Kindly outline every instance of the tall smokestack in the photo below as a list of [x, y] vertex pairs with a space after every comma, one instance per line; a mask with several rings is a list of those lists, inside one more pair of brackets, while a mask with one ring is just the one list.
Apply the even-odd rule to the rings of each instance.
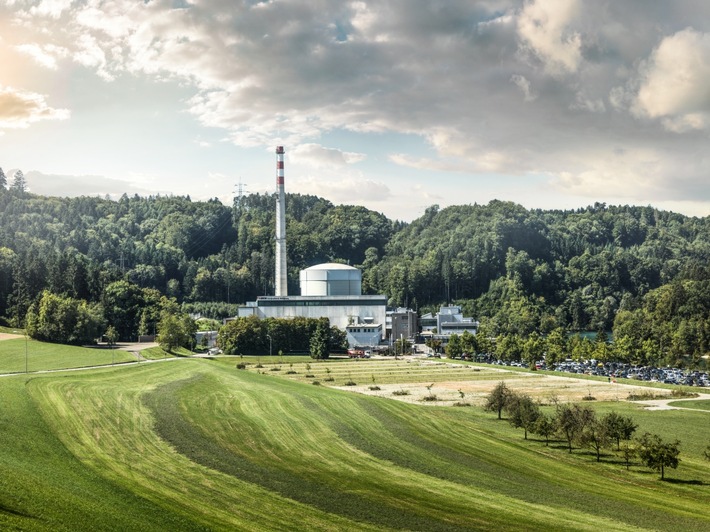
[[275, 293], [276, 296], [288, 296], [287, 283], [287, 267], [286, 244], [285, 202], [284, 175], [284, 147], [279, 145], [276, 149], [277, 161], [277, 188], [276, 223], [276, 234]]

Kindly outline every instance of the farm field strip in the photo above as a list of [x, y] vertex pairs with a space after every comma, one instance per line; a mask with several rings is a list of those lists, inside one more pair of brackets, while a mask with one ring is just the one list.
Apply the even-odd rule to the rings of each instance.
[[[322, 385], [347, 388], [352, 391], [379, 396], [386, 396], [409, 402], [424, 401], [427, 396], [436, 395], [438, 401], [425, 401], [431, 405], [451, 404], [463, 401], [481, 405], [495, 382], [504, 381], [512, 388], [524, 388], [529, 395], [542, 402], [567, 401], [578, 401], [591, 396], [597, 400], [624, 401], [632, 393], [638, 393], [639, 387], [631, 384], [612, 383], [600, 380], [585, 380], [570, 376], [536, 373], [426, 360], [399, 361], [371, 359], [355, 361], [339, 361], [334, 364], [319, 361], [308, 363], [277, 363], [263, 364], [261, 369], [255, 364], [248, 364], [247, 369], [303, 382], [317, 381]], [[655, 389], [654, 393], [670, 396], [671, 390]], [[407, 395], [398, 395], [394, 392], [408, 392]]]

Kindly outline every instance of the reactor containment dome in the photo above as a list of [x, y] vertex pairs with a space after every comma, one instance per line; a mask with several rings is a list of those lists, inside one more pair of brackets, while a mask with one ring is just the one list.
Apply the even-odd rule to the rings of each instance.
[[361, 296], [362, 277], [361, 270], [347, 265], [335, 263], [326, 263], [313, 266], [300, 271], [300, 282], [301, 296]]

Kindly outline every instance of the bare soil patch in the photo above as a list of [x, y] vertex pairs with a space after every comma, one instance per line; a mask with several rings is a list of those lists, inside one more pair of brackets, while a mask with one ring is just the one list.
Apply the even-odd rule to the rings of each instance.
[[[596, 401], [625, 401], [629, 394], [637, 393], [641, 390], [648, 391], [646, 387], [610, 382], [594, 381], [570, 377], [528, 373], [511, 372], [502, 370], [500, 380], [464, 380], [395, 384], [379, 384], [380, 390], [372, 391], [368, 386], [338, 387], [361, 393], [394, 399], [407, 402], [443, 406], [450, 406], [462, 402], [481, 407], [485, 402], [487, 396], [502, 379], [512, 391], [529, 395], [543, 404], [549, 404], [555, 401], [566, 402], [577, 402], [591, 396]], [[653, 388], [653, 393], [659, 395], [667, 395], [672, 401], [671, 390]], [[425, 396], [436, 396], [437, 400], [426, 400]], [[408, 392], [405, 396], [402, 391]]]
[[18, 334], [4, 333], [0, 333], [0, 341], [5, 340], [15, 339], [24, 338], [24, 335]]

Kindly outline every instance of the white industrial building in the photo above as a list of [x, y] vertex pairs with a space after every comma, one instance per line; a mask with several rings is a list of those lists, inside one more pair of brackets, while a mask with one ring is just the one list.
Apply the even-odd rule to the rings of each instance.
[[301, 296], [264, 296], [239, 308], [239, 317], [254, 316], [261, 318], [292, 318], [296, 317], [317, 318], [327, 317], [332, 325], [346, 331], [349, 346], [377, 346], [384, 337], [383, 323], [385, 323], [387, 298], [385, 295], [361, 295], [361, 272], [356, 268], [342, 264], [326, 263], [307, 268], [300, 272]]
[[435, 316], [430, 313], [422, 315], [420, 319], [420, 325], [424, 336], [440, 339], [446, 342], [452, 334], [462, 335], [465, 330], [472, 334], [476, 334], [479, 326], [479, 322], [470, 317], [464, 317], [460, 306], [451, 305], [449, 306], [442, 306], [439, 311]]
[[328, 318], [331, 325], [346, 331], [350, 347], [371, 346], [377, 345], [384, 339], [385, 329], [387, 295], [362, 295], [362, 274], [358, 269], [348, 265], [336, 263], [319, 264], [300, 271], [300, 296], [287, 296], [286, 263], [284, 157], [284, 148], [280, 146], [276, 149], [277, 159], [276, 276], [276, 295], [259, 297], [253, 302], [249, 302], [238, 310], [238, 317], [255, 316], [259, 318]]

